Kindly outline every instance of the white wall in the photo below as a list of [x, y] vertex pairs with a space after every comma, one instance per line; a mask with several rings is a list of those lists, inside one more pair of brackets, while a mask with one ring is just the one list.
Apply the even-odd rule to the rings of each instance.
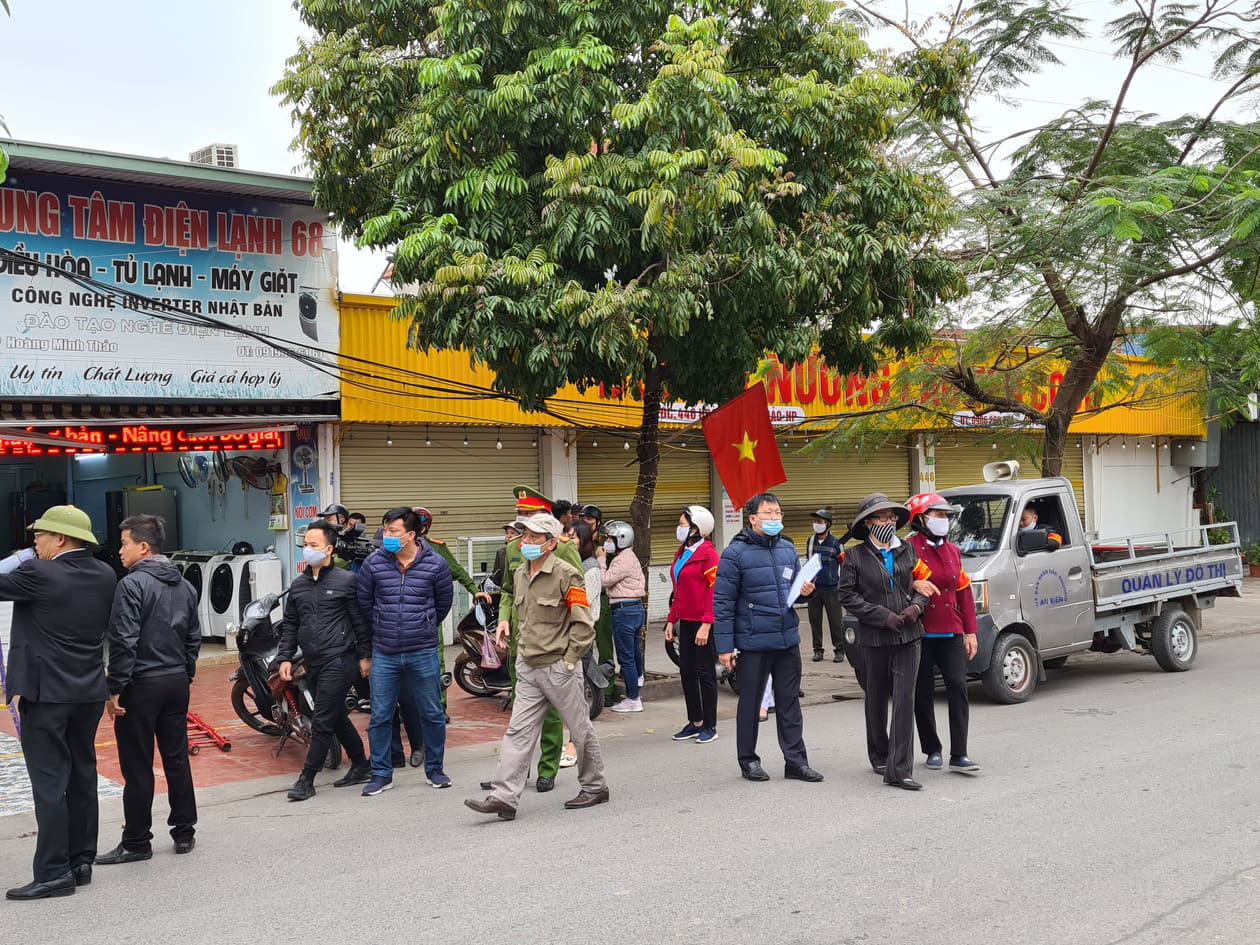
[[1087, 439], [1085, 460], [1087, 488], [1092, 490], [1088, 507], [1087, 526], [1095, 538], [1105, 539], [1127, 535], [1180, 530], [1196, 526], [1197, 519], [1193, 505], [1193, 484], [1190, 467], [1173, 465], [1167, 438], [1117, 437], [1096, 437], [1092, 445]]

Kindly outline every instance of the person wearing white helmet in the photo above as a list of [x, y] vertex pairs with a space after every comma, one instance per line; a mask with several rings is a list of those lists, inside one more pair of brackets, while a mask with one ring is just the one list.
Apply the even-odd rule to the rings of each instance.
[[713, 591], [720, 557], [709, 539], [716, 524], [712, 512], [700, 506], [693, 505], [686, 508], [680, 516], [676, 534], [680, 543], [669, 572], [672, 584], [671, 604], [665, 627], [666, 641], [677, 640], [680, 676], [688, 715], [687, 724], [672, 737], [679, 741], [694, 739], [701, 745], [716, 740], [717, 707], [716, 650], [711, 634], [713, 619]]
[[646, 620], [644, 601], [646, 585], [643, 569], [633, 549], [634, 539], [633, 528], [625, 522], [613, 521], [605, 525], [606, 542], [595, 550], [600, 567], [602, 584], [609, 598], [613, 640], [626, 692], [625, 698], [610, 708], [615, 712], [639, 712], [643, 710], [639, 696], [643, 667], [640, 663], [639, 637]]

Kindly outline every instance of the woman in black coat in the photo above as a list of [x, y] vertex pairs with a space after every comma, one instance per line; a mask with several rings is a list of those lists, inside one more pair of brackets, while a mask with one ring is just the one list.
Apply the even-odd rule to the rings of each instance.
[[[848, 550], [840, 569], [838, 592], [841, 604], [857, 620], [856, 641], [861, 649], [864, 667], [866, 725], [869, 760], [875, 772], [883, 776], [885, 784], [913, 791], [922, 787], [913, 777], [914, 697], [922, 629], [920, 618], [932, 587], [925, 579], [930, 576], [911, 546], [898, 540], [896, 531], [908, 524], [909, 509], [877, 493], [862, 499], [850, 532], [863, 543]], [[892, 702], [892, 718], [887, 717], [890, 697]]]

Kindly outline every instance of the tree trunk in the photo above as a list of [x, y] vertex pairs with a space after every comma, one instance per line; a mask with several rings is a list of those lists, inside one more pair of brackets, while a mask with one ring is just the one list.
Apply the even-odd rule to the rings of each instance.
[[1067, 428], [1071, 418], [1071, 413], [1065, 416], [1054, 410], [1046, 421], [1044, 435], [1044, 451], [1041, 472], [1042, 477], [1052, 477], [1061, 475], [1062, 463], [1067, 440]]
[[1047, 417], [1045, 427], [1042, 476], [1061, 476], [1063, 456], [1066, 447], [1068, 428], [1104, 366], [1115, 335], [1114, 327], [1109, 330], [1096, 331], [1069, 364]]
[[658, 476], [660, 455], [659, 422], [663, 390], [664, 372], [660, 367], [649, 366], [645, 373], [641, 427], [637, 446], [638, 474], [635, 494], [630, 506], [631, 520], [635, 533], [635, 552], [645, 570], [651, 561], [651, 517]]

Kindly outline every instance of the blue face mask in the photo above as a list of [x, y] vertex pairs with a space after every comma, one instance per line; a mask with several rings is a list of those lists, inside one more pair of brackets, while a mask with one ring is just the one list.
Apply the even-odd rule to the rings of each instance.
[[307, 565], [312, 567], [322, 565], [327, 557], [326, 549], [315, 548], [304, 545], [302, 553], [303, 558]]
[[382, 539], [382, 545], [383, 549], [390, 553], [396, 553], [401, 549], [402, 543], [401, 538], [396, 536], [384, 536]]
[[778, 535], [782, 532], [783, 526], [782, 520], [765, 519], [760, 522], [762, 531], [768, 536], [773, 537]]
[[542, 556], [543, 549], [541, 545], [534, 544], [522, 543], [520, 549], [523, 556], [530, 561], [536, 560]]

